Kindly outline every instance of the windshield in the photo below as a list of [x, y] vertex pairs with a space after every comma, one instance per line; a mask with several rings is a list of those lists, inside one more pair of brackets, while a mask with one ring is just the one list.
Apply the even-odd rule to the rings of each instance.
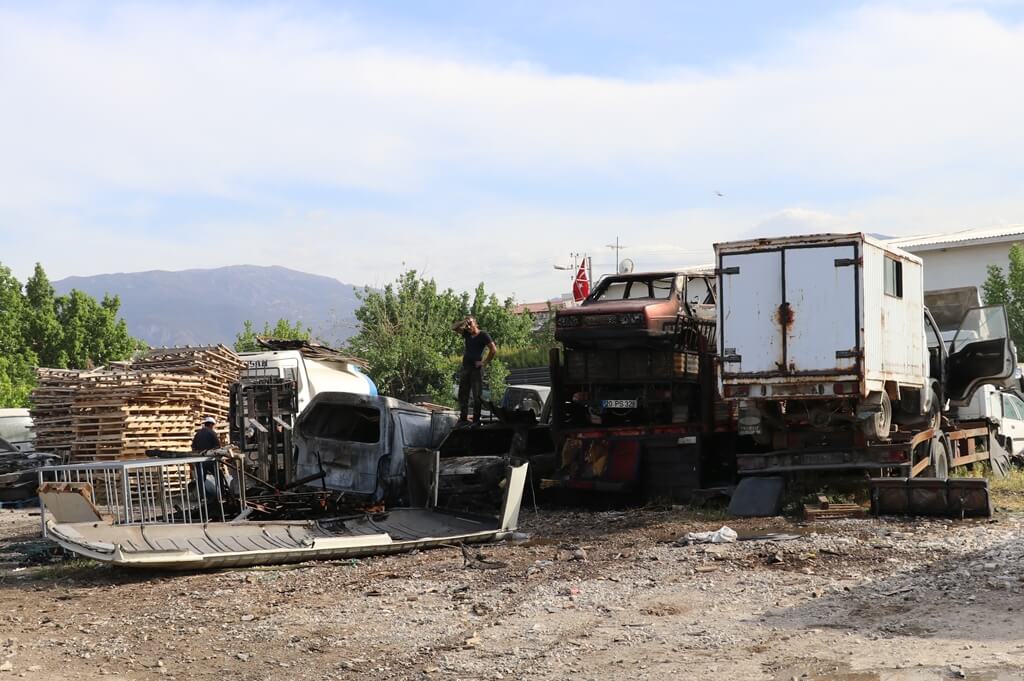
[[672, 295], [675, 277], [671, 275], [645, 278], [633, 278], [611, 277], [602, 280], [597, 290], [592, 294], [590, 301], [625, 300], [643, 299], [668, 300]]

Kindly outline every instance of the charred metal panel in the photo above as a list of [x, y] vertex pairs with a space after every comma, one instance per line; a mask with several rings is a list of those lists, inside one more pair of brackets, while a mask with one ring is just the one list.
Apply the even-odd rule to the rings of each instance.
[[297, 452], [297, 474], [300, 478], [324, 472], [324, 483], [328, 488], [351, 493], [374, 501], [391, 500], [402, 493], [405, 465], [404, 454], [407, 447], [432, 447], [435, 439], [430, 411], [392, 398], [344, 393], [319, 393], [297, 419], [295, 433]]

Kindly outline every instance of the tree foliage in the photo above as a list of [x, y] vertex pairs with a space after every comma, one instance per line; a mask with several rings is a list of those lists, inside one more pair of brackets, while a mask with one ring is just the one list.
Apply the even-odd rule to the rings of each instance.
[[240, 333], [236, 334], [234, 349], [238, 352], [246, 352], [257, 351], [263, 348], [257, 342], [257, 336], [280, 339], [297, 340], [311, 340], [311, 328], [301, 326], [301, 322], [293, 323], [286, 319], [280, 318], [272, 328], [269, 322], [265, 322], [262, 331], [256, 332], [252, 321], [246, 320]]
[[[415, 270], [408, 270], [382, 290], [365, 289], [358, 294], [361, 304], [354, 314], [360, 326], [357, 334], [348, 340], [348, 350], [370, 363], [368, 371], [382, 393], [407, 400], [420, 395], [430, 395], [433, 400], [451, 404], [452, 383], [463, 349], [463, 339], [451, 329], [453, 323], [470, 314], [476, 317], [480, 326], [491, 335], [499, 349], [521, 345], [530, 341], [531, 321], [527, 316], [513, 314], [513, 299], [500, 300], [493, 294], [488, 294], [482, 282], [471, 295], [466, 292], [458, 293], [451, 289], [440, 290], [434, 280], [420, 277]], [[500, 364], [493, 372], [492, 396], [499, 396], [505, 386]]]
[[80, 291], [74, 290], [64, 296], [57, 296], [41, 265], [37, 264], [32, 275], [23, 287], [7, 267], [0, 265], [0, 407], [27, 406], [30, 393], [36, 382], [34, 366], [85, 369], [129, 358], [134, 351], [146, 346], [129, 335], [126, 323], [118, 315], [120, 300], [115, 296], [105, 296], [101, 302]]
[[987, 267], [988, 276], [983, 285], [983, 297], [985, 304], [1003, 304], [1007, 311], [1010, 335], [1019, 353], [1024, 349], [1024, 246], [1015, 243], [1010, 249], [1008, 266], [1005, 271], [997, 265], [991, 265]]

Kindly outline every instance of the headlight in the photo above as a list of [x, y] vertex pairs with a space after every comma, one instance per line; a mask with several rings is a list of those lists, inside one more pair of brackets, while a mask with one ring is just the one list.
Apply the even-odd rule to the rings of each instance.
[[623, 313], [619, 315], [619, 323], [623, 326], [643, 326], [645, 323], [645, 316], [641, 311], [636, 313]]
[[570, 328], [579, 326], [580, 322], [580, 317], [577, 315], [560, 315], [556, 317], [556, 327], [561, 328]]

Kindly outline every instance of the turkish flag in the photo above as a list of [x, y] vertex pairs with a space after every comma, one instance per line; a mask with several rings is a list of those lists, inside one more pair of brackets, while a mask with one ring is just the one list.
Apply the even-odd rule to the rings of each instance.
[[590, 292], [590, 286], [585, 266], [586, 258], [579, 266], [573, 286], [573, 297], [576, 302], [580, 302], [586, 298]]

